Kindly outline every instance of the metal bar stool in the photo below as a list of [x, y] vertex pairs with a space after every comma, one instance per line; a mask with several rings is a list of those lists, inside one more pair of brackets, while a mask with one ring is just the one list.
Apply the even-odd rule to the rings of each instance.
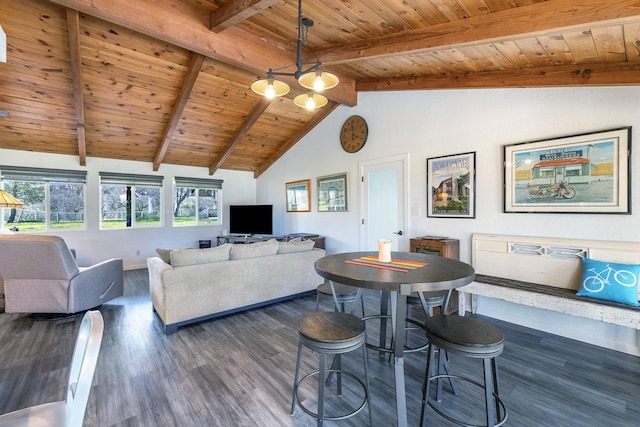
[[414, 305], [420, 305], [423, 309], [427, 317], [430, 317], [434, 315], [434, 308], [439, 306], [442, 307], [442, 311], [444, 311], [444, 302], [448, 297], [449, 291], [433, 291], [431, 292], [416, 292], [407, 296], [408, 314], [409, 318], [411, 314], [411, 309], [409, 308], [409, 304]]
[[[410, 331], [418, 329], [425, 330], [424, 324], [413, 318], [412, 315], [413, 307], [419, 306], [423, 309], [426, 318], [433, 316], [435, 307], [441, 307], [441, 312], [444, 312], [445, 308], [444, 304], [446, 299], [448, 299], [448, 291], [434, 291], [432, 292], [416, 292], [407, 296], [407, 316], [406, 321], [407, 325], [406, 329], [407, 333], [407, 343], [409, 340], [409, 335]], [[420, 351], [427, 348], [428, 343], [414, 348], [408, 348], [404, 351]]]
[[[435, 291], [431, 292], [416, 292], [407, 296], [407, 318], [405, 319], [407, 335], [410, 331], [418, 329], [425, 330], [424, 323], [412, 318], [412, 306], [419, 306], [423, 309], [427, 318], [433, 315], [434, 308], [440, 306], [444, 312], [444, 303], [448, 300], [449, 291]], [[393, 352], [393, 337], [392, 335], [390, 347], [386, 347], [386, 343], [382, 346], [382, 342], [386, 342], [386, 337], [385, 332], [381, 330], [380, 337], [381, 345], [367, 344], [368, 348], [379, 351], [381, 354], [388, 353], [390, 358]], [[363, 317], [363, 320], [381, 319], [381, 329], [386, 327], [386, 320], [391, 319], [395, 321], [395, 313], [393, 309], [396, 304], [392, 302], [392, 314], [388, 315], [385, 310], [381, 310], [381, 314], [372, 315]], [[428, 341], [412, 347], [405, 345], [404, 353], [411, 353], [425, 350], [428, 345]], [[381, 299], [382, 304], [386, 304], [388, 300], [387, 295], [390, 292], [383, 292]], [[406, 342], [409, 340], [408, 334]]]
[[[451, 416], [447, 414], [430, 399], [429, 387], [432, 381], [436, 381], [438, 386], [435, 400], [440, 401], [439, 397], [441, 380], [455, 378], [480, 387], [484, 390], [486, 427], [496, 427], [502, 425], [506, 420], [508, 415], [506, 407], [499, 396], [498, 385], [498, 372], [496, 358], [502, 353], [504, 346], [504, 335], [498, 328], [479, 319], [457, 316], [438, 315], [428, 318], [425, 324], [427, 338], [429, 342], [422, 403], [421, 418], [421, 426], [424, 426], [426, 408], [427, 404], [439, 415], [454, 423], [465, 426], [477, 426]], [[470, 378], [446, 373], [442, 374], [440, 370], [441, 365], [440, 359], [434, 374], [434, 360], [437, 349], [441, 360], [444, 351], [466, 357], [479, 359], [483, 360], [484, 384]]]
[[[407, 323], [418, 325], [418, 328], [412, 327], [408, 325], [406, 329], [408, 334], [412, 329], [423, 329], [426, 333], [426, 328], [424, 323], [419, 323], [411, 317], [412, 313], [412, 306], [420, 305], [424, 312], [426, 318], [434, 317], [434, 307], [440, 307], [440, 313], [444, 314], [452, 291], [432, 291], [428, 292], [417, 292], [407, 296]], [[445, 351], [442, 358], [438, 357], [439, 365], [439, 372], [444, 372], [448, 374], [448, 354]], [[428, 339], [426, 344], [405, 351], [409, 352], [414, 351], [422, 351], [428, 347]], [[448, 381], [454, 393], [457, 394], [457, 390], [453, 380], [449, 377]], [[407, 335], [407, 342], [410, 336]], [[441, 386], [439, 382], [439, 391]]]
[[[296, 403], [307, 414], [317, 418], [317, 425], [322, 426], [325, 420], [342, 420], [358, 414], [364, 407], [368, 405], [369, 417], [369, 425], [372, 425], [371, 399], [369, 389], [368, 370], [365, 346], [365, 326], [364, 321], [353, 315], [341, 312], [320, 312], [311, 314], [303, 318], [298, 324], [299, 340], [296, 367], [292, 396], [291, 415], [295, 414]], [[362, 403], [352, 411], [343, 415], [329, 416], [325, 415], [325, 399], [326, 377], [327, 373], [336, 373], [337, 389], [337, 395], [342, 396], [342, 375], [346, 375], [359, 383], [364, 392]], [[300, 385], [305, 381], [314, 376], [318, 376], [318, 405], [317, 414], [302, 404], [298, 394]], [[352, 373], [342, 370], [341, 363], [341, 355], [358, 349], [362, 348], [362, 357], [364, 368], [364, 381], [359, 378]], [[319, 369], [299, 378], [299, 375], [303, 345], [319, 355]], [[326, 355], [335, 355], [334, 363], [330, 369], [326, 368]]]
[[[362, 289], [346, 285], [335, 283], [332, 285], [335, 292], [332, 292], [331, 283], [326, 282], [319, 285], [316, 290], [316, 312], [319, 311], [319, 306], [321, 298], [330, 298], [334, 301], [337, 311], [345, 312], [345, 308], [346, 304], [353, 304], [358, 299], [360, 299], [362, 312], [364, 317], [364, 299], [362, 296]], [[355, 307], [355, 305], [350, 312], [353, 314]]]

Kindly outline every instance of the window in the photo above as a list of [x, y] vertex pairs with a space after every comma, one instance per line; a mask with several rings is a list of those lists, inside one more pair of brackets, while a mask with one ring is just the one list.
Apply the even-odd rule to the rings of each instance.
[[540, 171], [540, 177], [545, 178], [554, 178], [555, 176], [555, 169], [553, 168], [541, 168]]
[[579, 166], [569, 166], [565, 167], [565, 174], [567, 177], [572, 176], [581, 176], [582, 174], [582, 166], [578, 165]]
[[85, 229], [85, 198], [86, 172], [52, 169], [0, 166], [0, 188], [24, 203], [24, 208], [0, 208], [2, 215], [3, 228], [11, 229], [23, 232], [38, 232], [65, 229]]
[[140, 175], [100, 172], [100, 229], [115, 229], [149, 227], [162, 226], [161, 203], [163, 176]]
[[221, 197], [223, 180], [213, 179], [206, 179], [175, 177], [174, 182], [173, 221], [174, 226], [203, 225], [220, 224], [219, 208], [222, 204]]

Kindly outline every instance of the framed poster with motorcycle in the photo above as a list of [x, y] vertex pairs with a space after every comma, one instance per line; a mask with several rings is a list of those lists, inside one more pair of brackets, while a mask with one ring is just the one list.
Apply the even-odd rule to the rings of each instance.
[[631, 126], [598, 132], [550, 139], [504, 145], [504, 213], [594, 213], [631, 214], [630, 197], [631, 187], [630, 174]]

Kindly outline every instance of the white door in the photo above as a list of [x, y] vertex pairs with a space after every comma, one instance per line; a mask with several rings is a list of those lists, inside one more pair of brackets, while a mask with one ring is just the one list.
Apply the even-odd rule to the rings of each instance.
[[392, 251], [409, 251], [409, 239], [407, 231], [409, 227], [408, 208], [408, 154], [361, 162], [359, 168], [360, 172], [361, 220], [361, 250], [368, 251], [378, 250], [378, 240], [383, 238], [392, 240]]

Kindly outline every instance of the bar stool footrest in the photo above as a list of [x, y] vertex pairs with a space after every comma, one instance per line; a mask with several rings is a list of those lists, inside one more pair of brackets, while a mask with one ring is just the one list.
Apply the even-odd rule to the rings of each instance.
[[[472, 424], [453, 417], [447, 414], [435, 405], [432, 400], [428, 399], [427, 404], [438, 414], [449, 421], [462, 426], [469, 427], [486, 427], [486, 424]], [[442, 379], [455, 379], [467, 382], [484, 389], [484, 385], [481, 383], [470, 378], [457, 375], [445, 374], [433, 375], [429, 380], [429, 382]], [[508, 412], [506, 406], [498, 395], [494, 391], [493, 396], [501, 409], [495, 427], [500, 427], [505, 423], [508, 417]]]
[[[366, 341], [365, 344], [366, 348], [380, 352], [389, 353], [395, 352], [392, 344], [391, 347], [383, 347], [372, 344]], [[424, 344], [417, 347], [409, 347], [405, 345], [404, 349], [404, 353], [410, 353], [422, 351], [426, 350], [428, 346], [428, 342], [424, 343]], [[364, 322], [365, 321], [384, 318], [391, 319], [391, 315], [372, 315], [361, 318]], [[419, 328], [411, 328], [414, 329], [419, 329], [424, 331], [425, 329], [424, 325], [417, 321], [413, 319], [406, 318], [404, 322], [412, 324]]]
[[[370, 397], [367, 393], [366, 387], [363, 381], [350, 372], [337, 369], [326, 369], [325, 372], [329, 373], [335, 373], [348, 376], [357, 382], [361, 386], [364, 393], [364, 397], [362, 402], [359, 407], [355, 409], [351, 412], [343, 415], [333, 416], [324, 415], [324, 420], [335, 421], [342, 420], [356, 415], [364, 409]], [[320, 372], [321, 371], [317, 370], [309, 373], [302, 377], [298, 382], [295, 392], [295, 398], [299, 407], [307, 414], [317, 419], [318, 418], [318, 414], [307, 408], [300, 400], [298, 393], [300, 385], [308, 379], [314, 376], [319, 376]]]

